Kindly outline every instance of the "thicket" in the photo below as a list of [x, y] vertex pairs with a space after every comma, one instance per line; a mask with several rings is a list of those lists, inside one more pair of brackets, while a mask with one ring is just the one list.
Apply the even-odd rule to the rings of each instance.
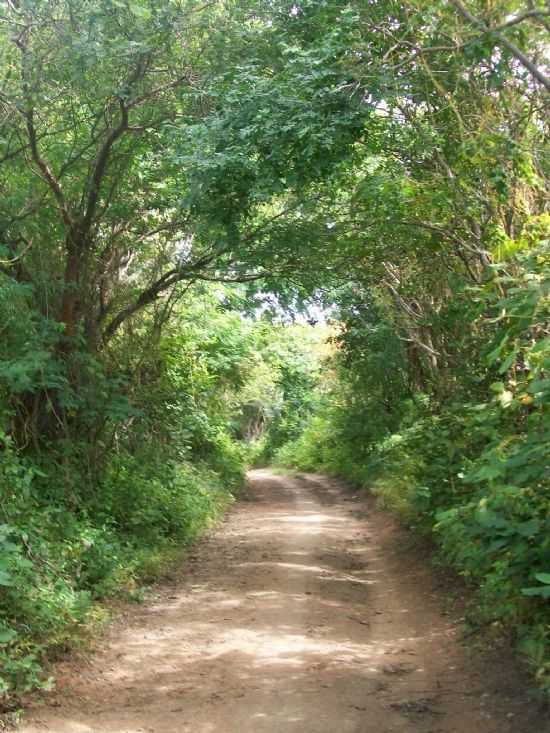
[[530, 661], [542, 686], [549, 686], [550, 511], [550, 423], [548, 407], [550, 396], [550, 341], [548, 337], [550, 241], [542, 242], [533, 252], [512, 258], [506, 265], [495, 266], [482, 285], [468, 291], [458, 322], [447, 313], [438, 315], [438, 329], [454, 322], [469, 336], [476, 330], [480, 347], [474, 351], [469, 343], [467, 369], [460, 363], [446, 374], [449, 387], [445, 396], [426, 387], [422, 392], [415, 387], [405, 347], [388, 324], [392, 309], [372, 303], [362, 314], [353, 313], [339, 337], [340, 350], [334, 360], [331, 378], [319, 385], [318, 408], [298, 440], [280, 449], [276, 460], [307, 470], [321, 470], [342, 476], [379, 496], [384, 505], [398, 512], [408, 522], [435, 539], [443, 562], [454, 565], [476, 592], [468, 616], [472, 629], [494, 630], [497, 636], [512, 636]]
[[[546, 9], [533, 4], [525, 17], [520, 3], [471, 3], [472, 14], [457, 2], [460, 17], [435, 2], [413, 31], [413, 15], [396, 30], [379, 22], [395, 45], [386, 47], [387, 72], [394, 75], [378, 111], [390, 119], [376, 138], [380, 149], [349, 168], [346, 190], [331, 221], [345, 241], [362, 244], [348, 283], [327, 293], [327, 302], [336, 303], [341, 329], [336, 339], [337, 353], [326, 367], [324, 380], [318, 385], [316, 409], [300, 438], [279, 450], [276, 460], [302, 469], [331, 471], [371, 490], [412, 524], [435, 537], [443, 561], [454, 565], [476, 591], [469, 618], [473, 629], [489, 628], [513, 637], [529, 659], [542, 686], [550, 687], [550, 218], [548, 211], [548, 94], [523, 69], [509, 43], [519, 43], [544, 70], [541, 36], [548, 28]], [[371, 71], [357, 58], [356, 73], [368, 89]], [[374, 28], [369, 8], [363, 38]], [[476, 35], [476, 29], [496, 28]]]
[[[343, 157], [360, 130], [363, 112], [332, 89], [342, 73], [328, 64], [322, 74], [308, 72], [308, 61], [327, 58], [338, 32], [308, 58], [295, 48], [296, 65], [287, 64], [286, 26], [293, 21], [287, 8], [147, 0], [29, 1], [5, 3], [0, 18], [0, 700], [43, 683], [42, 661], [65, 648], [96, 615], [95, 600], [123, 591], [139, 597], [139, 582], [153, 578], [177, 548], [193, 539], [238, 493], [250, 452], [246, 445], [270, 419], [287, 438], [296, 419], [285, 406], [286, 392], [309, 377], [310, 365], [299, 357], [300, 330], [272, 325], [268, 292], [276, 280], [294, 271], [298, 260], [312, 261], [313, 252], [298, 253], [298, 203]], [[314, 110], [319, 139], [298, 154], [305, 120]], [[291, 303], [303, 287], [297, 284], [280, 288], [280, 303]]]
[[[0, 468], [0, 613], [1, 693], [20, 692], [44, 684], [43, 663], [79, 641], [103, 614], [96, 601], [114, 595], [140, 600], [142, 584], [150, 582], [239, 495], [246, 467], [261, 447], [254, 439], [271, 423], [275, 433], [288, 436], [293, 393], [305, 382], [313, 384], [314, 364], [307, 360], [307, 343], [315, 341], [306, 326], [276, 325], [267, 317], [250, 317], [232, 306], [234, 295], [217, 286], [202, 286], [187, 294], [185, 305], [175, 303], [173, 316], [156, 340], [150, 335], [154, 322], [144, 317], [118, 355], [115, 378], [93, 364], [93, 391], [78, 394], [88, 419], [102, 419], [101, 431], [93, 441], [73, 435], [36, 451], [18, 447], [11, 431], [0, 434], [2, 457]], [[3, 360], [2, 384], [13, 401], [20, 398], [21, 390], [37, 389], [16, 350]], [[5, 419], [9, 426], [10, 414], [8, 401], [3, 403]]]
[[[87, 619], [93, 600], [155, 573], [168, 549], [193, 537], [237, 491], [246, 460], [269, 460], [275, 454], [374, 484], [397, 504], [436, 530], [447, 555], [480, 586], [489, 619], [515, 626], [544, 678], [547, 672], [548, 528], [548, 140], [547, 7], [543, 2], [408, 0], [197, 3], [191, 0], [8, 0], [0, 12], [0, 673], [4, 692], [37, 685], [42, 654], [65, 645], [68, 631]], [[334, 311], [343, 326], [331, 368], [319, 367], [321, 329], [273, 324], [312, 301]], [[318, 390], [320, 368], [329, 382]]]

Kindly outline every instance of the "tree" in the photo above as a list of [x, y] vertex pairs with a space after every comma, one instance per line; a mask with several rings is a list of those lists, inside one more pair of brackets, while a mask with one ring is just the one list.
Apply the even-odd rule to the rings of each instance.
[[[239, 57], [252, 41], [263, 42], [274, 33], [271, 24], [259, 22], [253, 6], [245, 15], [245, 33], [236, 33], [243, 13], [233, 15], [222, 6], [148, 0], [75, 4], [70, 1], [8, 3], [1, 23], [2, 73], [2, 211], [3, 273], [6, 281], [25, 285], [30, 306], [51, 336], [45, 347], [55, 376], [47, 383], [41, 378], [16, 400], [23, 432], [48, 436], [67, 431], [67, 403], [78, 412], [77, 401], [60, 396], [60, 382], [77, 394], [85, 381], [79, 352], [93, 356], [102, 353], [127, 321], [161, 300], [165, 306], [195, 281], [247, 282], [293, 274], [303, 261], [312, 261], [298, 221], [317, 199], [316, 184], [343, 157], [361, 131], [363, 115], [337, 87], [342, 74], [327, 62], [340, 51], [335, 33], [321, 49], [289, 48], [282, 39], [275, 53], [265, 50], [229, 72], [221, 66], [217, 56], [229, 54], [228, 43], [236, 42], [232, 57]], [[311, 69], [314, 64], [323, 64], [320, 73]]]

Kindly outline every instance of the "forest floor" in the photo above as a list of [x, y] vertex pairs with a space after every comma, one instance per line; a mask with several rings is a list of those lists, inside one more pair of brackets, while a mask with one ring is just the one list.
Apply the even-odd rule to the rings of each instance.
[[230, 512], [225, 522], [199, 543], [168, 583], [156, 588], [152, 601], [125, 612], [90, 659], [70, 658], [57, 667], [57, 689], [29, 707], [20, 733], [400, 733], [543, 733], [550, 730], [550, 720], [528, 696], [520, 673], [504, 652], [480, 653], [461, 644], [461, 625], [445, 609], [445, 593], [425, 554], [415, 546], [413, 535], [364, 497], [354, 497], [333, 480], [318, 476], [287, 477], [265, 470], [250, 473], [249, 496]]

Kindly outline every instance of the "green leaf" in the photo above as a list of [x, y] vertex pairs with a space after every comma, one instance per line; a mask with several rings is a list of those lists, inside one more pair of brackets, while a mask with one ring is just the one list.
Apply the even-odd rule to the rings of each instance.
[[527, 392], [531, 394], [535, 394], [541, 392], [546, 392], [550, 390], [550, 379], [545, 379], [543, 380], [536, 380], [532, 382], [527, 388]]
[[522, 594], [526, 596], [535, 597], [550, 598], [550, 586], [543, 587], [530, 587], [521, 589]]
[[14, 639], [17, 635], [15, 631], [11, 629], [0, 629], [0, 644], [4, 644], [8, 643]]
[[538, 533], [540, 529], [540, 521], [536, 519], [533, 519], [522, 523], [517, 526], [516, 530], [519, 535], [526, 537], [531, 537]]
[[129, 6], [131, 12], [134, 16], [139, 18], [143, 20], [149, 20], [151, 17], [151, 10], [147, 7], [143, 6], [136, 2], [131, 2]]
[[11, 586], [13, 583], [12, 576], [4, 569], [0, 568], [0, 585], [7, 586]]

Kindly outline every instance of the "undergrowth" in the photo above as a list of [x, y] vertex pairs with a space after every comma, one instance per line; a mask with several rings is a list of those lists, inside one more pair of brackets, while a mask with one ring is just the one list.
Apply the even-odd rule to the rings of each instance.
[[[228, 482], [206, 465], [192, 465], [185, 462], [152, 460], [151, 455], [118, 455], [113, 458], [95, 495], [75, 504], [60, 497], [54, 502], [51, 495], [55, 467], [45, 468], [19, 456], [4, 437], [0, 473], [0, 586], [0, 699], [9, 700], [13, 695], [49, 685], [43, 673], [44, 662], [63, 653], [84, 637], [104, 615], [98, 601], [116, 596], [139, 600], [141, 584], [153, 581], [178, 554], [218, 517], [232, 500]], [[238, 487], [234, 465], [231, 469], [234, 492]]]
[[[495, 268], [494, 281], [467, 295], [480, 301], [470, 316], [480, 334], [467, 369], [445, 375], [451, 386], [443, 400], [440, 393], [410, 393], [399, 378], [404, 362], [396, 359], [390, 370], [392, 344], [386, 326], [369, 322], [344, 334], [334, 384], [325, 384], [320, 406], [298, 439], [279, 449], [276, 461], [305, 470], [320, 470], [341, 476], [377, 495], [384, 506], [399, 513], [406, 521], [434, 538], [441, 561], [456, 568], [475, 592], [469, 620], [476, 627], [488, 627], [513, 637], [530, 664], [540, 686], [550, 693], [550, 378], [550, 338], [546, 335], [549, 312], [548, 247], [543, 244], [538, 250], [515, 258], [516, 277], [510, 277], [511, 264]], [[358, 342], [363, 350], [356, 356]]]

